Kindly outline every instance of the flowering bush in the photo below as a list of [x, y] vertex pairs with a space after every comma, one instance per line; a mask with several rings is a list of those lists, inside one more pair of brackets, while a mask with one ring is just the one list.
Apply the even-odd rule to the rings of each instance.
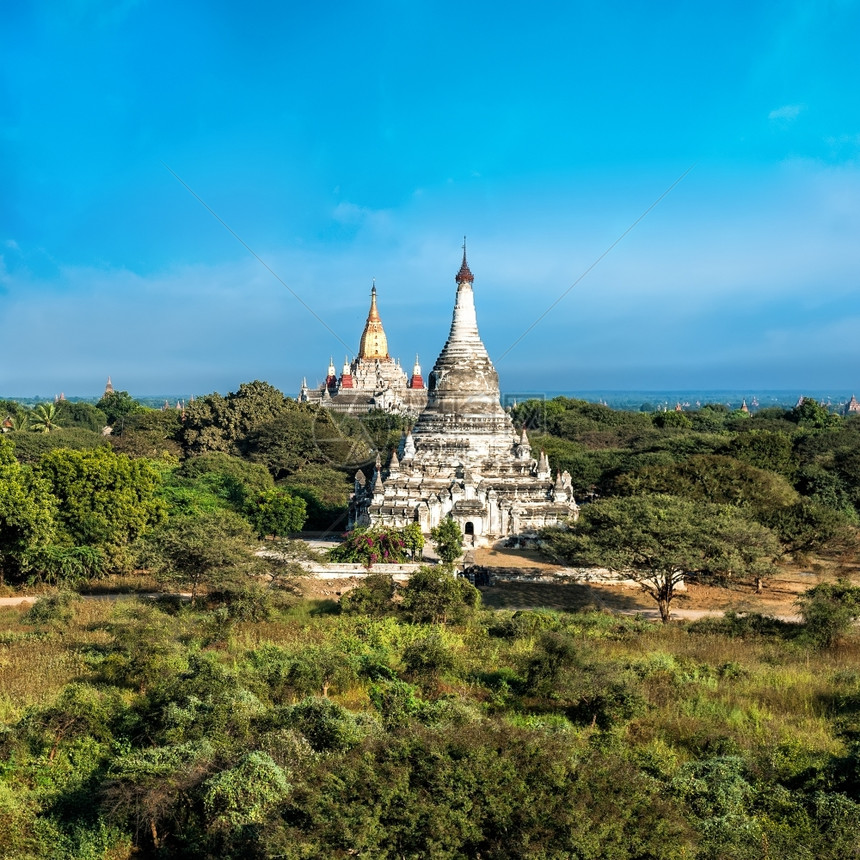
[[329, 551], [329, 559], [336, 562], [361, 563], [368, 569], [378, 563], [402, 563], [407, 560], [406, 541], [400, 529], [380, 527], [371, 529], [357, 528], [345, 535], [343, 543]]

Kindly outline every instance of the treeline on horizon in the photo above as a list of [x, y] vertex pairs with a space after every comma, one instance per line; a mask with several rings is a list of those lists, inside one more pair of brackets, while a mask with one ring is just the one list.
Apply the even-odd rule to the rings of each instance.
[[[17, 506], [17, 525], [0, 533], [0, 570], [6, 582], [59, 581], [76, 570], [80, 576], [131, 570], [142, 561], [149, 533], [163, 535], [204, 515], [221, 531], [276, 536], [307, 530], [341, 533], [346, 527], [346, 503], [358, 468], [370, 478], [377, 449], [387, 458], [409, 424], [405, 418], [378, 412], [354, 418], [290, 399], [265, 382], [254, 381], [226, 395], [208, 394], [178, 409], [148, 409], [122, 390], [105, 395], [97, 404], [61, 401], [27, 409], [12, 401], [0, 401], [0, 415], [5, 415], [2, 447], [8, 506]], [[598, 500], [673, 496], [695, 505], [719, 505], [774, 534], [781, 552], [800, 557], [812, 552], [845, 553], [855, 544], [860, 510], [860, 415], [840, 416], [808, 398], [792, 409], [766, 408], [752, 414], [713, 403], [694, 411], [646, 413], [616, 410], [597, 404], [562, 397], [521, 402], [510, 411], [515, 427], [528, 429], [534, 451], [546, 450], [553, 469], [569, 471], [576, 500], [585, 505]]]

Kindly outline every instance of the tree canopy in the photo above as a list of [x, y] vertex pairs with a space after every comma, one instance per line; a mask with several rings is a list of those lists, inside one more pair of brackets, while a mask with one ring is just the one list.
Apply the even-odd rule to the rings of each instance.
[[430, 538], [439, 557], [443, 563], [452, 564], [463, 554], [463, 534], [459, 524], [451, 518], [446, 518], [430, 531]]
[[120, 425], [130, 416], [143, 411], [145, 407], [129, 395], [128, 391], [112, 391], [105, 394], [95, 406], [106, 416], [107, 422], [110, 426]]
[[255, 428], [296, 407], [295, 403], [289, 400], [277, 389], [265, 382], [257, 380], [249, 383], [243, 383], [236, 392], [230, 392], [225, 397], [215, 392], [186, 405], [185, 416], [179, 439], [188, 454], [197, 454], [209, 451], [219, 451], [236, 454], [249, 433]]
[[764, 576], [780, 552], [778, 541], [766, 527], [748, 520], [730, 507], [702, 503], [667, 495], [652, 494], [600, 500], [583, 507], [578, 520], [569, 530], [554, 528], [544, 530], [541, 535], [543, 543], [551, 554], [568, 564], [606, 567], [615, 571], [629, 573], [657, 603], [662, 621], [669, 621], [672, 601], [679, 583], [689, 576]]
[[219, 510], [211, 512], [174, 517], [153, 532], [148, 541], [153, 572], [163, 581], [177, 586], [190, 588], [192, 601], [195, 602], [202, 587], [221, 587], [260, 569], [260, 563], [252, 549], [254, 535], [251, 527], [245, 519], [230, 511]]
[[57, 539], [60, 544], [97, 546], [104, 551], [112, 567], [123, 569], [131, 565], [130, 547], [135, 540], [164, 518], [164, 505], [157, 496], [159, 475], [146, 460], [133, 460], [105, 446], [88, 451], [57, 449], [42, 456], [35, 470], [37, 475], [46, 482], [57, 502]]
[[48, 544], [53, 538], [57, 513], [57, 502], [51, 491], [49, 482], [26, 466], [20, 465], [14, 456], [12, 443], [4, 436], [0, 435], [0, 584], [7, 578], [16, 580], [26, 568], [27, 555]]

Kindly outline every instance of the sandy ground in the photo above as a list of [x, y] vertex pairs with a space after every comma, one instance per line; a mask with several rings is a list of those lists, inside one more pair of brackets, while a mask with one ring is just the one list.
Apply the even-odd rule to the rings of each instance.
[[[685, 592], [679, 592], [673, 601], [671, 614], [679, 620], [691, 620], [731, 610], [742, 613], [756, 612], [793, 621], [799, 621], [797, 598], [804, 591], [821, 581], [835, 579], [839, 573], [847, 573], [860, 583], [860, 568], [846, 570], [834, 564], [818, 564], [809, 566], [785, 565], [774, 578], [766, 580], [763, 592], [758, 595], [750, 585], [737, 584], [726, 587], [688, 583]], [[480, 588], [484, 604], [491, 608], [510, 609], [545, 608], [568, 611], [580, 610], [587, 607], [657, 619], [659, 615], [654, 600], [636, 585], [615, 585], [516, 581]], [[550, 576], [562, 567], [545, 560], [536, 550], [487, 548], [471, 551], [467, 557], [470, 562], [489, 568], [519, 568], [526, 572]], [[336, 580], [306, 580], [301, 585], [301, 593], [311, 599], [337, 599], [360, 582], [358, 578]]]
[[[740, 583], [721, 586], [687, 583], [685, 591], [679, 592], [673, 600], [672, 614], [679, 619], [693, 619], [730, 610], [743, 613], [755, 612], [779, 617], [788, 620], [799, 620], [796, 601], [801, 593], [821, 581], [834, 579], [838, 573], [847, 573], [860, 581], [860, 572], [856, 568], [846, 570], [835, 565], [818, 563], [810, 566], [784, 565], [773, 578], [765, 581], [763, 592], [758, 595], [752, 586]], [[607, 585], [599, 584], [502, 582], [495, 586], [481, 589], [485, 604], [497, 608], [533, 608], [540, 607], [573, 610], [589, 605], [606, 610], [658, 618], [655, 601], [639, 587], [634, 585]], [[491, 568], [498, 567], [531, 569], [549, 575], [562, 568], [545, 560], [535, 550], [482, 549], [475, 552], [475, 563]]]
[[[802, 592], [820, 582], [834, 579], [839, 575], [846, 575], [860, 585], [860, 565], [841, 566], [834, 563], [818, 562], [807, 566], [784, 565], [773, 578], [766, 581], [763, 592], [758, 595], [750, 585], [736, 584], [725, 587], [688, 583], [685, 591], [677, 594], [672, 604], [672, 615], [679, 620], [690, 620], [731, 610], [743, 613], [755, 612], [790, 620], [799, 620], [797, 598]], [[483, 602], [488, 607], [503, 609], [544, 608], [573, 612], [588, 607], [607, 611], [658, 618], [656, 605], [651, 597], [635, 585], [580, 584], [561, 580], [557, 582], [500, 582], [492, 586], [481, 587]], [[469, 551], [467, 561], [488, 568], [521, 569], [525, 572], [550, 576], [562, 568], [547, 561], [535, 550], [487, 548]], [[359, 577], [330, 580], [308, 577], [298, 584], [297, 591], [306, 598], [337, 600], [362, 581]], [[33, 602], [37, 597], [15, 596], [0, 598], [0, 605], [16, 605]], [[117, 595], [98, 595], [103, 598]]]

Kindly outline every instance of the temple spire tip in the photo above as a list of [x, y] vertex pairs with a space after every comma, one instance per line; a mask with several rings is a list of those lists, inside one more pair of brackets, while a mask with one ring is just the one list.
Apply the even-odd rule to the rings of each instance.
[[474, 277], [467, 263], [466, 246], [466, 237], [464, 234], [463, 249], [463, 256], [461, 266], [455, 278], [455, 280], [458, 285], [464, 282], [473, 283]]

